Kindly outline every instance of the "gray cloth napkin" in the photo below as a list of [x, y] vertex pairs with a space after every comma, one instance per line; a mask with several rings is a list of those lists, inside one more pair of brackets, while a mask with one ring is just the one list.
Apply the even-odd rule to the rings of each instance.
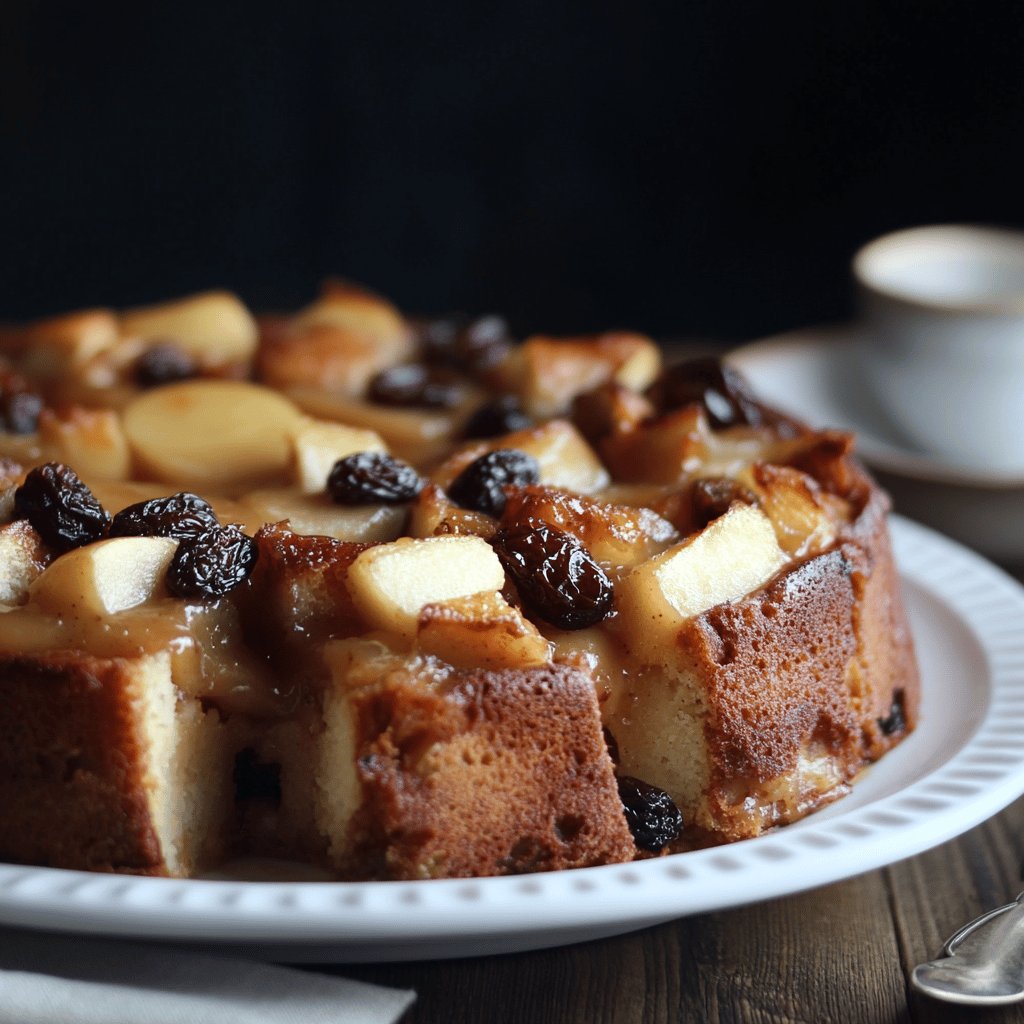
[[176, 948], [0, 928], [0, 1024], [329, 1024], [394, 1024], [415, 999], [414, 993], [235, 958], [195, 953]]

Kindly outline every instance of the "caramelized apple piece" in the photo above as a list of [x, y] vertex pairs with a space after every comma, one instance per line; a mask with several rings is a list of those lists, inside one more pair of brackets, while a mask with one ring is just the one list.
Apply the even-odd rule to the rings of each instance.
[[29, 601], [40, 608], [63, 617], [109, 616], [166, 595], [165, 579], [168, 567], [177, 547], [177, 540], [157, 537], [123, 537], [103, 541], [74, 549], [54, 560], [29, 588]]
[[326, 493], [303, 494], [289, 488], [256, 490], [242, 496], [240, 503], [252, 511], [261, 522], [277, 522], [288, 520], [292, 529], [299, 533], [320, 535], [340, 540], [367, 543], [393, 540], [399, 536], [407, 515], [407, 506], [382, 504], [361, 506], [342, 506], [333, 503]]
[[387, 453], [387, 448], [382, 438], [376, 432], [332, 422], [327, 422], [308, 418], [301, 421], [291, 436], [295, 462], [294, 469], [296, 482], [303, 493], [314, 494], [324, 492], [328, 476], [335, 462], [345, 456], [365, 451]]
[[660, 351], [650, 339], [636, 334], [612, 332], [593, 337], [560, 339], [543, 337], [530, 338], [510, 355], [501, 368], [501, 385], [517, 394], [524, 409], [535, 418], [547, 418], [567, 413], [575, 397], [611, 380], [639, 393], [657, 377], [661, 367]]
[[772, 522], [780, 546], [790, 557], [800, 557], [823, 550], [835, 541], [840, 524], [849, 520], [850, 511], [848, 503], [824, 491], [818, 483], [808, 475], [790, 467], [760, 463], [754, 465], [752, 473], [762, 508]]
[[609, 474], [593, 450], [572, 424], [564, 420], [553, 420], [542, 425], [511, 433], [483, 442], [475, 442], [459, 449], [432, 473], [432, 479], [445, 489], [474, 460], [487, 452], [499, 449], [516, 449], [534, 457], [539, 464], [541, 485], [588, 494], [607, 486], [610, 481]]
[[0, 603], [8, 605], [20, 605], [27, 600], [30, 586], [39, 576], [50, 562], [52, 556], [36, 530], [25, 520], [16, 520], [0, 526]]
[[114, 312], [105, 308], [72, 313], [47, 319], [31, 326], [27, 331], [24, 370], [29, 376], [45, 380], [68, 374], [76, 374], [87, 361], [115, 344], [119, 336], [118, 320]]
[[255, 535], [259, 555], [251, 579], [251, 592], [264, 630], [284, 643], [305, 646], [331, 635], [345, 635], [363, 627], [347, 587], [348, 571], [353, 561], [367, 548], [366, 544], [343, 541], [324, 536], [306, 535], [294, 532], [283, 523], [264, 525]]
[[366, 288], [341, 279], [331, 279], [324, 283], [320, 298], [297, 314], [293, 326], [298, 331], [324, 324], [351, 330], [385, 343], [390, 342], [395, 348], [395, 354], [404, 356], [411, 353], [410, 329], [399, 311], [390, 302]]
[[505, 576], [501, 564], [489, 544], [476, 536], [449, 536], [420, 539], [405, 538], [370, 548], [358, 557], [349, 570], [348, 583], [354, 603], [366, 621], [377, 628], [411, 638], [415, 635], [419, 614], [425, 606], [475, 594], [497, 592], [504, 586]]
[[428, 483], [421, 491], [411, 506], [406, 532], [413, 537], [469, 534], [488, 539], [497, 531], [498, 524], [492, 517], [474, 510], [461, 508], [450, 501], [442, 489], [435, 484]]
[[330, 282], [321, 298], [301, 312], [285, 331], [276, 330], [264, 337], [259, 353], [258, 362], [261, 379], [280, 389], [306, 388], [352, 398], [363, 394], [371, 378], [383, 369], [410, 358], [413, 353], [412, 333], [404, 320], [391, 304], [367, 291], [342, 282]]
[[171, 343], [189, 354], [202, 368], [214, 368], [232, 364], [249, 364], [255, 352], [258, 336], [255, 320], [241, 301], [230, 292], [214, 291], [124, 312], [120, 319], [120, 333], [126, 337], [142, 339], [148, 343], [157, 342]]
[[707, 456], [710, 433], [706, 419], [698, 406], [689, 406], [683, 409], [638, 426], [632, 430], [607, 436], [600, 443], [600, 451], [616, 480], [624, 482], [670, 484], [682, 482], [702, 465]]
[[39, 438], [52, 454], [53, 460], [72, 465], [82, 478], [102, 480], [125, 480], [131, 475], [132, 465], [131, 453], [119, 417], [112, 411], [71, 407], [60, 412], [44, 409], [39, 418]]
[[737, 504], [699, 533], [633, 569], [616, 587], [617, 626], [624, 641], [644, 663], [658, 663], [672, 647], [675, 635], [683, 621], [723, 602], [736, 600], [763, 586], [788, 560], [778, 544], [771, 521], [758, 508]]
[[406, 409], [380, 405], [341, 393], [306, 387], [287, 388], [288, 397], [306, 412], [318, 418], [336, 421], [379, 434], [393, 454], [402, 459], [416, 463], [433, 460], [445, 454], [459, 435], [466, 415], [465, 409], [444, 410]]
[[580, 394], [574, 401], [572, 407], [572, 420], [589, 442], [596, 445], [600, 440], [610, 434], [621, 434], [636, 428], [654, 415], [654, 406], [645, 396], [621, 384], [611, 381], [591, 391]]
[[177, 486], [223, 493], [286, 478], [292, 455], [291, 439], [300, 422], [300, 413], [288, 400], [264, 387], [239, 381], [196, 380], [160, 387], [139, 396], [124, 410], [123, 426], [137, 464], [145, 475]]
[[499, 594], [488, 592], [455, 599], [446, 602], [426, 605], [419, 614], [416, 644], [418, 651], [436, 656], [456, 668], [480, 668], [490, 670], [505, 668], [525, 668], [547, 664], [550, 656], [550, 645], [533, 624]]

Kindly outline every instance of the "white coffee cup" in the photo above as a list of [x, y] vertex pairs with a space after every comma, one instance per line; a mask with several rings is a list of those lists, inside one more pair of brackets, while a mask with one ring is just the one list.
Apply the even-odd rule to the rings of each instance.
[[867, 334], [863, 370], [879, 402], [901, 433], [925, 452], [957, 464], [1008, 472], [1024, 472], [1024, 233], [979, 226], [947, 225], [915, 228], [886, 235], [866, 245], [854, 257], [853, 272], [859, 286]]

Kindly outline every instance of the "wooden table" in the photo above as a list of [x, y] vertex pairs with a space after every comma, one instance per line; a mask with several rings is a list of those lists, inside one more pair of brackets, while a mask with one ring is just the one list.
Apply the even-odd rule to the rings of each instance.
[[[986, 910], [1010, 901], [1023, 889], [1024, 799], [964, 835], [924, 854], [844, 882], [796, 896], [718, 913], [688, 918], [621, 937], [547, 951], [468, 960], [337, 968], [337, 973], [382, 984], [416, 989], [419, 998], [402, 1024], [658, 1024], [677, 1021], [716, 1024], [928, 1024], [1024, 1022], [1024, 1005], [988, 1010], [959, 1008], [921, 997], [908, 986], [913, 966], [936, 955], [945, 939], [962, 924]], [[1013, 567], [1014, 574], [1024, 581], [1024, 567]]]
[[996, 1010], [966, 1010], [922, 998], [909, 990], [909, 973], [916, 964], [935, 955], [949, 934], [974, 915], [1012, 899], [1021, 888], [1021, 861], [1024, 850], [1024, 804], [1023, 800], [956, 840], [896, 865], [801, 895], [719, 913], [688, 918], [625, 936], [553, 950], [469, 960], [338, 968], [337, 973], [387, 985], [415, 988], [419, 998], [402, 1024], [660, 1024], [664, 1022], [705, 1022], [716, 1024], [892, 1024], [896, 1022], [1024, 1022], [1024, 1005]]

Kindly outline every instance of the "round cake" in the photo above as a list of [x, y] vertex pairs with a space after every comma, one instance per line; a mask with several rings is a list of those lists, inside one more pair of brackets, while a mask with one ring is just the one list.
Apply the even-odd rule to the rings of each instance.
[[254, 317], [236, 296], [218, 291], [128, 312], [98, 309], [56, 317], [4, 333], [0, 393], [0, 860], [58, 867], [192, 877], [246, 856], [288, 858], [345, 879], [419, 879], [516, 873], [614, 863], [748, 838], [794, 821], [848, 792], [858, 773], [914, 729], [920, 684], [887, 531], [888, 500], [855, 460], [851, 435], [809, 427], [763, 406], [729, 364], [706, 358], [665, 366], [659, 346], [637, 333], [514, 340], [500, 317], [408, 319], [381, 297], [335, 280], [298, 314]]

